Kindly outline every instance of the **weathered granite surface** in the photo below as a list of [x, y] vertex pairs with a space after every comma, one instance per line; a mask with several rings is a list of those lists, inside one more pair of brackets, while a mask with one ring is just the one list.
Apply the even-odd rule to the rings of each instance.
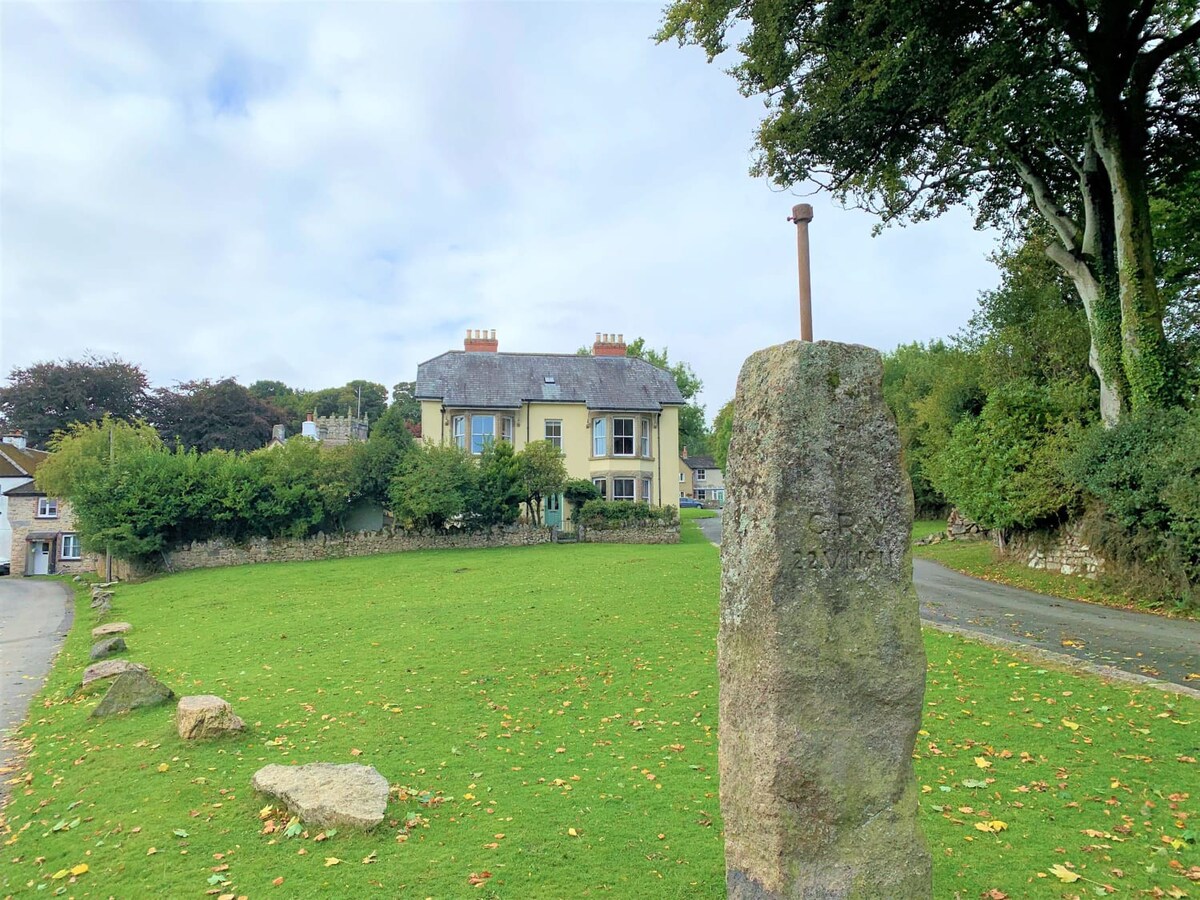
[[91, 634], [93, 638], [99, 638], [117, 634], [123, 634], [129, 632], [132, 628], [131, 624], [126, 622], [118, 622], [114, 623], [109, 623], [93, 628]]
[[932, 894], [930, 857], [917, 823], [918, 790], [911, 759], [922, 710], [926, 666], [908, 548], [912, 509], [911, 490], [901, 464], [896, 426], [882, 398], [881, 356], [870, 348], [826, 342], [792, 342], [753, 354], [740, 372], [726, 482], [718, 652], [720, 675], [720, 797], [726, 832], [727, 881], [730, 898], [929, 898]]
[[91, 713], [92, 717], [101, 717], [130, 711], [137, 708], [161, 704], [174, 697], [174, 692], [143, 669], [133, 669], [118, 676], [111, 686], [103, 699]]
[[251, 783], [253, 788], [280, 801], [306, 824], [322, 828], [343, 826], [370, 829], [382, 822], [386, 811], [388, 782], [374, 767], [354, 764], [313, 763], [299, 766], [269, 765], [255, 772]]
[[111, 659], [94, 663], [86, 668], [82, 677], [82, 685], [86, 687], [96, 681], [109, 678], [114, 678], [128, 671], [146, 671], [146, 666], [124, 659]]
[[234, 713], [229, 703], [216, 695], [195, 695], [182, 697], [177, 704], [176, 721], [179, 736], [185, 740], [210, 738], [243, 731], [245, 727], [244, 721]]
[[103, 639], [94, 644], [90, 652], [90, 660], [99, 660], [116, 653], [123, 652], [128, 649], [124, 638], [119, 635]]

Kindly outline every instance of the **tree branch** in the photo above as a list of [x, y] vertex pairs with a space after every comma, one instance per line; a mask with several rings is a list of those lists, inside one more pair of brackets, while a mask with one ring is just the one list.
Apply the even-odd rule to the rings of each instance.
[[1149, 83], [1161, 65], [1173, 55], [1200, 40], [1200, 18], [1176, 34], [1163, 40], [1152, 49], [1139, 55], [1134, 68], [1136, 86], [1144, 91], [1148, 89]]
[[1043, 178], [1024, 157], [1010, 148], [1013, 162], [1021, 179], [1028, 187], [1039, 212], [1054, 229], [1065, 248], [1069, 251], [1076, 251], [1081, 228], [1060, 208], [1051, 195], [1049, 187]]

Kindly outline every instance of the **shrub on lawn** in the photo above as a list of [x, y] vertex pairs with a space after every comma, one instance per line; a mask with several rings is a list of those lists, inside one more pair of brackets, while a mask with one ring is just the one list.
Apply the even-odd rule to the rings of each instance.
[[674, 506], [652, 507], [645, 502], [609, 501], [594, 499], [586, 502], [576, 515], [576, 521], [583, 526], [602, 530], [622, 527], [628, 525], [673, 525], [678, 523], [677, 511]]

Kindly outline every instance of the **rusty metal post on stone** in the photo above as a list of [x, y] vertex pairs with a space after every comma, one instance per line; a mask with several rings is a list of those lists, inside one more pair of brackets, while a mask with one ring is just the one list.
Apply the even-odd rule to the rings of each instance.
[[813, 342], [812, 317], [812, 299], [808, 224], [813, 220], [813, 207], [809, 204], [798, 204], [793, 207], [789, 221], [796, 225], [801, 333], [801, 341]]

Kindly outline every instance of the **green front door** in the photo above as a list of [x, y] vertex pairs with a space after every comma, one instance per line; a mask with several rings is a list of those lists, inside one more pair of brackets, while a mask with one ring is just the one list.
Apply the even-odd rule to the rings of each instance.
[[556, 494], [545, 497], [544, 506], [544, 522], [546, 526], [556, 527], [561, 528], [563, 523], [562, 502], [564, 497], [560, 494]]

